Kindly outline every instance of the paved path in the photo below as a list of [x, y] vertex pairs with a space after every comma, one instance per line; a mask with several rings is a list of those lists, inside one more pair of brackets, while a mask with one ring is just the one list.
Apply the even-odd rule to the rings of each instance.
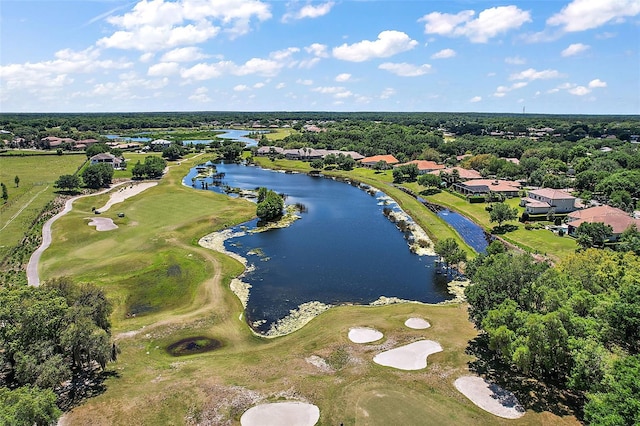
[[103, 194], [118, 186], [131, 183], [131, 181], [123, 181], [103, 190], [95, 193], [77, 196], [69, 199], [66, 202], [63, 210], [48, 220], [43, 227], [43, 237], [41, 246], [31, 255], [26, 271], [28, 284], [37, 288], [40, 284], [40, 281], [38, 273], [38, 266], [41, 255], [49, 246], [52, 240], [51, 233], [51, 226], [57, 219], [65, 215], [72, 209], [72, 205], [75, 200], [81, 198]]

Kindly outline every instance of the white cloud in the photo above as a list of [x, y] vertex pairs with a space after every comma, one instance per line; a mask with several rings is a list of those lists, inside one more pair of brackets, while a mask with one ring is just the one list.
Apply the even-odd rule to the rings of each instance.
[[429, 73], [431, 70], [431, 65], [425, 64], [418, 66], [412, 64], [404, 63], [387, 63], [380, 64], [378, 68], [391, 72], [393, 74], [403, 77], [414, 77], [423, 75]]
[[343, 87], [339, 86], [327, 86], [323, 87], [317, 87], [310, 90], [323, 94], [328, 94], [332, 96], [337, 99], [344, 99], [353, 96], [353, 93]]
[[551, 26], [559, 26], [566, 32], [576, 32], [596, 28], [610, 22], [617, 22], [626, 17], [632, 17], [640, 14], [640, 2], [636, 0], [573, 0], [558, 13], [552, 16], [547, 20], [547, 24]]
[[437, 34], [447, 36], [463, 36], [468, 37], [471, 42], [478, 43], [486, 43], [490, 39], [511, 30], [518, 29], [524, 24], [531, 21], [530, 12], [519, 9], [517, 6], [510, 5], [490, 8], [480, 12], [475, 19], [471, 19], [475, 16], [475, 11], [471, 10], [462, 11], [455, 15], [437, 12], [430, 13], [422, 17], [418, 22], [425, 22], [425, 34]]
[[255, 83], [253, 86], [254, 89], [260, 89], [264, 87], [265, 87], [265, 83], [261, 82], [257, 82], [259, 83]]
[[419, 42], [411, 40], [409, 36], [403, 32], [389, 30], [379, 33], [377, 40], [373, 41], [366, 40], [350, 45], [346, 44], [333, 48], [333, 56], [338, 59], [354, 62], [361, 62], [375, 58], [384, 58], [413, 49]]
[[155, 64], [149, 67], [147, 75], [152, 76], [167, 76], [177, 74], [179, 71], [179, 64], [176, 62], [160, 62], [162, 63]]
[[189, 100], [195, 102], [199, 102], [203, 103], [211, 101], [211, 98], [207, 95], [208, 91], [209, 90], [205, 87], [200, 87], [195, 90], [193, 94], [188, 97]]
[[447, 48], [435, 53], [430, 57], [433, 59], [442, 59], [451, 58], [456, 56], [456, 53], [453, 49]]
[[396, 94], [396, 90], [392, 88], [385, 88], [380, 95], [380, 99], [387, 99]]
[[566, 57], [573, 56], [585, 51], [589, 49], [591, 47], [588, 45], [586, 45], [582, 43], [573, 43], [575, 44], [571, 44], [565, 49], [561, 52], [561, 56]]
[[493, 95], [495, 97], [504, 97], [507, 93], [524, 87], [528, 85], [528, 83], [526, 82], [518, 82], [516, 83], [515, 83], [510, 86], [498, 86], [496, 90]]
[[584, 86], [577, 86], [568, 90], [569, 93], [573, 95], [579, 96], [583, 96], [590, 93], [591, 91], [592, 90]]
[[284, 15], [282, 19], [283, 22], [287, 22], [291, 20], [296, 20], [308, 18], [317, 18], [325, 15], [329, 13], [335, 4], [333, 1], [330, 1], [316, 6], [309, 4], [305, 5], [299, 10], [295, 12], [291, 12]]
[[181, 70], [181, 77], [185, 79], [194, 80], [207, 80], [213, 78], [219, 77], [226, 73], [231, 73], [237, 67], [232, 61], [221, 61], [220, 62], [211, 64], [201, 63], [195, 65], [190, 68]]
[[299, 79], [295, 82], [302, 85], [313, 85], [313, 80], [309, 79]]
[[152, 52], [148, 52], [143, 54], [139, 57], [140, 62], [146, 63], [151, 61], [154, 57], [155, 56]]
[[341, 73], [335, 77], [335, 81], [338, 82], [345, 82], [351, 79], [351, 74], [347, 73]]
[[328, 48], [326, 45], [318, 43], [314, 43], [304, 48], [306, 52], [307, 52], [316, 56], [324, 58], [329, 57]]
[[[202, 0], [184, 0], [177, 2], [162, 0], [140, 0], [130, 11], [120, 16], [110, 16], [106, 21], [119, 29], [113, 33], [97, 41], [97, 46], [124, 49], [135, 49], [143, 51], [156, 51], [162, 49], [204, 42], [218, 35], [222, 31], [227, 31], [232, 37], [250, 32], [250, 23], [253, 18], [262, 21], [272, 18], [269, 5], [257, 0], [210, 1]], [[212, 21], [217, 21], [219, 25], [213, 25]]]
[[482, 99], [482, 97], [480, 96], [475, 96], [469, 100], [469, 102], [474, 103], [480, 102]]
[[526, 60], [518, 56], [514, 56], [516, 57], [509, 57], [505, 58], [505, 63], [513, 65], [522, 65], [526, 63]]
[[240, 92], [243, 91], [247, 91], [251, 89], [246, 85], [242, 84], [240, 84], [235, 86], [234, 85], [233, 90], [236, 91]]
[[607, 83], [598, 79], [594, 79], [588, 83], [588, 87], [591, 88], [602, 88], [607, 87]]
[[284, 83], [279, 83], [274, 87], [279, 90], [285, 88], [286, 86], [286, 84]]
[[165, 53], [161, 58], [161, 62], [188, 62], [205, 59], [209, 56], [202, 52], [200, 48], [192, 46], [191, 47], [177, 48]]
[[529, 81], [541, 79], [548, 79], [559, 78], [563, 76], [561, 73], [556, 70], [549, 69], [540, 71], [538, 71], [532, 68], [527, 69], [527, 70], [517, 73], [511, 75], [509, 79], [512, 80], [529, 80]]

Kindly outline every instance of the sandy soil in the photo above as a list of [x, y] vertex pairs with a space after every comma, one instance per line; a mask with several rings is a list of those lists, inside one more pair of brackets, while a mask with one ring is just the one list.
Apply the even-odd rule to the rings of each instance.
[[112, 219], [108, 218], [91, 218], [90, 222], [87, 224], [90, 226], [95, 226], [97, 231], [107, 231], [115, 229], [119, 228], [118, 227], [113, 221]]
[[144, 182], [139, 184], [132, 183], [126, 186], [119, 189], [111, 194], [109, 200], [102, 208], [95, 210], [101, 213], [106, 212], [113, 205], [124, 201], [128, 198], [138, 194], [143, 191], [158, 184], [155, 182]]
[[387, 366], [403, 370], [417, 370], [426, 368], [428, 355], [439, 352], [443, 350], [439, 343], [431, 340], [423, 340], [383, 352], [375, 356], [373, 360], [380, 365]]
[[351, 328], [349, 331], [348, 336], [351, 341], [355, 343], [368, 343], [376, 341], [383, 337], [383, 333], [377, 330], [370, 328]]
[[243, 414], [240, 420], [241, 426], [312, 426], [316, 424], [319, 419], [320, 413], [318, 406], [310, 404], [298, 402], [281, 402], [279, 403], [263, 404], [252, 407]]
[[405, 321], [405, 326], [406, 326], [413, 329], [425, 329], [431, 327], [430, 323], [425, 320], [421, 318], [413, 317], [415, 318], [410, 318]]
[[515, 419], [521, 417], [525, 414], [525, 410], [519, 403], [516, 397], [510, 392], [477, 376], [464, 376], [459, 378], [454, 382], [454, 386], [464, 395], [472, 401], [476, 405], [486, 411], [497, 416], [509, 419]]

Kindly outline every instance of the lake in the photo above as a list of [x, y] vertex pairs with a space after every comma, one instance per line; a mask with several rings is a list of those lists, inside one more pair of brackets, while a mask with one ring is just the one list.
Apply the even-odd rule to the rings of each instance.
[[[218, 138], [229, 139], [241, 142], [244, 142], [247, 147], [256, 146], [258, 142], [254, 139], [245, 137], [251, 133], [261, 133], [265, 131], [251, 131], [247, 130], [227, 129], [221, 129], [218, 131], [225, 132], [217, 135]], [[192, 144], [208, 144], [212, 142], [212, 140], [187, 140], [183, 141], [183, 145]]]
[[[257, 332], [265, 333], [275, 324], [303, 304], [315, 301], [330, 305], [349, 304], [368, 304], [377, 300], [382, 296], [429, 303], [438, 303], [454, 298], [448, 291], [446, 277], [436, 272], [435, 256], [419, 256], [411, 251], [403, 233], [382, 213], [385, 207], [399, 212], [398, 206], [381, 192], [371, 195], [361, 188], [327, 178], [309, 176], [305, 174], [289, 174], [236, 164], [217, 164], [217, 171], [225, 174], [223, 184], [234, 188], [254, 189], [262, 186], [287, 195], [286, 204], [304, 204], [305, 212], [290, 227], [243, 235], [226, 240], [225, 246], [228, 250], [246, 258], [250, 267], [242, 280], [251, 286], [245, 317]], [[232, 229], [239, 232], [246, 228], [256, 228], [257, 219]], [[183, 179], [184, 185], [192, 185], [192, 179], [197, 173], [195, 168]], [[221, 188], [210, 184], [208, 190], [222, 192]], [[201, 190], [201, 185], [196, 181], [194, 188]]]

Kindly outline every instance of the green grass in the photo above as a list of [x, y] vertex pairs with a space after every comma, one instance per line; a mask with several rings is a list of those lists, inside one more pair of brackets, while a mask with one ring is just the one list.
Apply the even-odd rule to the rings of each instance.
[[[26, 156], [0, 156], [0, 181], [7, 186], [9, 197], [7, 203], [0, 204], [0, 258], [4, 257], [11, 248], [18, 244], [33, 222], [38, 216], [45, 205], [54, 199], [56, 190], [53, 185], [61, 175], [75, 173], [87, 158], [83, 155], [58, 155], [36, 156], [28, 155]], [[17, 175], [20, 179], [19, 186], [15, 185], [14, 180]]]

